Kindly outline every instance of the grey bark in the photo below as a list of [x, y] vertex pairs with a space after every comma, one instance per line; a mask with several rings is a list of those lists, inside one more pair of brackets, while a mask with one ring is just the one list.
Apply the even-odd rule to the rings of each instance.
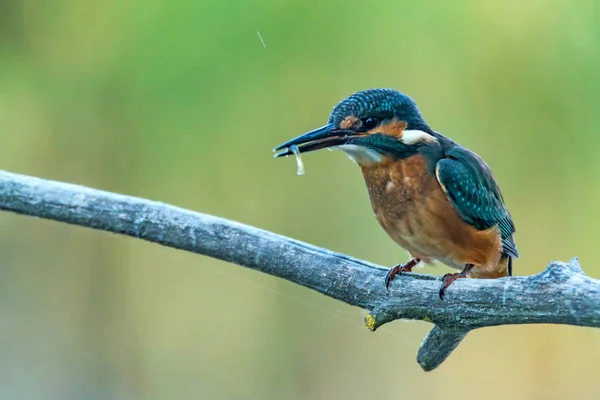
[[600, 281], [585, 276], [576, 257], [567, 263], [553, 261], [540, 273], [532, 276], [503, 278], [492, 280], [461, 279], [450, 286], [443, 301], [438, 296], [440, 277], [411, 273], [396, 277], [387, 292], [384, 285], [386, 268], [263, 230], [217, 217], [191, 211], [154, 201], [102, 191], [80, 186], [0, 171], [0, 209], [13, 212], [125, 235], [227, 261], [288, 280], [354, 306], [368, 310], [365, 320], [366, 326], [373, 331], [384, 324], [399, 319], [414, 319], [432, 322], [435, 326], [422, 343], [417, 356], [418, 363], [427, 371], [437, 368], [473, 329], [506, 324], [523, 324], [542, 323], [600, 327]]

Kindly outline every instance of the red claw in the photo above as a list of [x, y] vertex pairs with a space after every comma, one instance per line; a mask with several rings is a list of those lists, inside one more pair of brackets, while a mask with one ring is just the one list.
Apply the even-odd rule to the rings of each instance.
[[439, 291], [439, 298], [444, 301], [445, 291], [455, 280], [463, 278], [467, 278], [468, 274], [473, 267], [473, 264], [466, 264], [464, 269], [460, 273], [456, 273], [450, 274], [452, 273], [445, 274], [442, 278], [442, 284]]
[[388, 270], [385, 280], [385, 285], [387, 291], [389, 286], [389, 285], [398, 273], [408, 272], [412, 272], [412, 270], [421, 260], [417, 258], [413, 258], [404, 264], [398, 264]]

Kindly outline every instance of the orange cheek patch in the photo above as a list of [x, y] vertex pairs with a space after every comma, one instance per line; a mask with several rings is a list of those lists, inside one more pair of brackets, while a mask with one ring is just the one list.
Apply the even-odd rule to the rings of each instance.
[[352, 116], [347, 116], [340, 124], [340, 128], [343, 129], [349, 129], [354, 126], [354, 125], [358, 120], [356, 117]]
[[407, 123], [402, 120], [393, 119], [393, 120], [386, 124], [380, 125], [379, 127], [375, 128], [368, 132], [368, 134], [380, 133], [388, 135], [400, 139], [402, 136], [404, 131], [407, 127]]

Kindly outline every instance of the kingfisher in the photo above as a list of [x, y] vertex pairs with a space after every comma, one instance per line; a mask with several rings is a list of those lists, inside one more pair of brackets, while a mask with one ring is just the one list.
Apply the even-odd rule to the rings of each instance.
[[389, 269], [384, 281], [386, 290], [396, 275], [409, 271], [422, 262], [428, 266], [438, 261], [461, 272], [443, 274], [439, 297], [443, 301], [447, 287], [460, 278], [494, 279], [512, 275], [512, 263], [519, 255], [514, 239], [515, 227], [498, 184], [490, 168], [480, 156], [431, 128], [425, 121], [416, 104], [409, 96], [393, 89], [377, 88], [357, 92], [339, 102], [333, 109], [326, 124], [277, 146], [275, 157], [304, 153], [326, 148], [342, 150], [361, 169], [375, 217], [383, 229], [395, 242], [409, 253], [409, 260]]

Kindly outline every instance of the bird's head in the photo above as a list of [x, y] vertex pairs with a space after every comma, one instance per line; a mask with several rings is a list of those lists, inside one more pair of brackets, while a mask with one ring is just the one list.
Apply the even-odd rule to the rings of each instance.
[[359, 165], [366, 167], [381, 163], [385, 158], [402, 159], [415, 154], [424, 146], [438, 143], [435, 134], [424, 121], [415, 103], [410, 97], [392, 89], [371, 89], [352, 94], [336, 105], [331, 113], [327, 124], [288, 141], [275, 148], [275, 151], [287, 149], [275, 155], [278, 157], [293, 154], [290, 147], [296, 145], [301, 153], [327, 148], [336, 148], [342, 150]]

